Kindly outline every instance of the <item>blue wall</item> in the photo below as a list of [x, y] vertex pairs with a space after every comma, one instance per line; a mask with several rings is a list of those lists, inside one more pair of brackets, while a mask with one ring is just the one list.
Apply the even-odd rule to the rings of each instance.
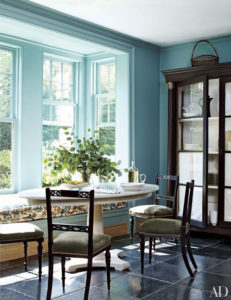
[[[175, 46], [167, 47], [160, 49], [160, 122], [159, 126], [160, 130], [160, 172], [167, 172], [167, 152], [168, 130], [168, 88], [163, 75], [161, 72], [163, 70], [167, 70], [180, 68], [191, 67], [191, 56], [193, 47], [196, 42], [191, 42], [193, 43], [182, 44]], [[220, 62], [231, 62], [231, 36], [215, 39], [210, 39], [217, 51], [220, 58]], [[195, 56], [199, 55], [203, 52], [204, 53], [212, 52], [210, 48], [207, 44], [203, 43], [195, 52]]]

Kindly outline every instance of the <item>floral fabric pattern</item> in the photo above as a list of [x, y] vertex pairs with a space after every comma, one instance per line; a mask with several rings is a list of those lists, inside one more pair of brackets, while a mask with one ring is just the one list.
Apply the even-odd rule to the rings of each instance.
[[[1, 210], [0, 213], [0, 223], [6, 223], [27, 222], [37, 220], [47, 219], [46, 218], [46, 208], [43, 206], [25, 206], [23, 207], [5, 210]], [[52, 213], [53, 217], [69, 216], [82, 214], [87, 213], [88, 207], [89, 206], [83, 205], [81, 206], [62, 206], [64, 207], [56, 206], [52, 207]], [[103, 205], [103, 211], [106, 211], [119, 209], [127, 207], [127, 203], [125, 202], [119, 202], [117, 203], [107, 204]]]

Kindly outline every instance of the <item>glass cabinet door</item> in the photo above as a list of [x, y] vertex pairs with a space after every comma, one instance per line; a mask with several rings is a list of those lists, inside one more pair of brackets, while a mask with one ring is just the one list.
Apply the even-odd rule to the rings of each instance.
[[207, 222], [209, 225], [216, 226], [218, 223], [218, 199], [219, 191], [218, 187], [219, 173], [219, 107], [220, 102], [219, 95], [219, 91], [220, 81], [218, 77], [214, 79], [208, 79], [208, 97], [207, 101], [208, 113], [207, 115], [208, 119], [208, 159], [207, 182], [207, 193], [208, 197], [207, 202]]
[[224, 83], [222, 87], [224, 92], [224, 103], [225, 101], [224, 110], [224, 141], [223, 145], [224, 149], [224, 174], [223, 172], [224, 178], [224, 190], [222, 194], [224, 200], [222, 209], [223, 209], [223, 214], [222, 214], [224, 223], [231, 226], [231, 77], [224, 82]]
[[204, 175], [203, 169], [204, 167], [204, 125], [203, 116], [204, 112], [205, 86], [206, 82], [203, 80], [201, 81], [188, 84], [181, 83], [178, 87], [177, 92], [177, 104], [178, 112], [177, 131], [178, 135], [177, 138], [178, 142], [177, 147], [177, 160], [179, 179], [178, 208], [178, 215], [182, 217], [183, 206], [184, 202], [185, 186], [187, 181], [195, 180], [195, 184], [193, 201], [192, 212], [192, 224], [199, 226], [203, 225], [203, 197]]

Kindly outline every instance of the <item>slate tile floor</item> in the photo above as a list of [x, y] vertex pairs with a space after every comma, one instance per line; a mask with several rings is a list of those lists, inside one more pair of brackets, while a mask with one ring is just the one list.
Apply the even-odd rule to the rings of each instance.
[[[121, 237], [113, 240], [113, 248], [119, 248], [124, 250], [126, 256], [123, 258], [131, 264], [130, 269], [120, 272], [111, 270], [111, 288], [110, 295], [107, 291], [106, 278], [106, 272], [102, 269], [94, 270], [92, 275], [90, 295], [88, 299], [97, 300], [149, 299], [158, 300], [190, 300], [231, 299], [231, 241], [221, 239], [192, 237], [191, 240], [195, 259], [198, 265], [198, 271], [194, 281], [189, 277], [181, 257], [180, 246], [168, 240], [161, 240], [156, 247], [156, 251], [153, 255], [152, 264], [148, 265], [148, 244], [146, 245], [145, 254], [145, 267], [143, 277], [140, 273], [140, 256], [138, 239], [136, 239], [134, 245], [130, 245], [128, 237]], [[34, 257], [29, 260], [29, 272], [23, 272], [23, 260], [18, 260], [11, 263], [2, 263], [0, 273], [0, 300], [9, 300], [46, 299], [47, 279], [47, 255], [44, 255], [43, 268], [43, 276], [41, 284], [39, 284], [37, 272], [37, 258]], [[55, 260], [55, 267], [52, 299], [63, 300], [79, 300], [83, 299], [86, 275], [85, 272], [72, 274], [66, 273], [66, 288], [64, 294], [62, 290], [60, 268], [60, 264], [59, 260]], [[216, 297], [212, 290], [215, 287], [218, 293], [218, 286], [225, 286], [229, 292], [227, 296]], [[222, 290], [223, 294], [225, 293], [224, 287]]]

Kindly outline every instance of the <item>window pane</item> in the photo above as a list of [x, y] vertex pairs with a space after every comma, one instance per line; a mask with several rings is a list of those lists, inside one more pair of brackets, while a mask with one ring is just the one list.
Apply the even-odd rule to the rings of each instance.
[[108, 73], [109, 65], [107, 64], [102, 64], [104, 65], [99, 65], [99, 75], [98, 79], [99, 89], [99, 93], [105, 93], [109, 92], [109, 71]]
[[44, 80], [43, 83], [43, 98], [46, 99], [50, 99], [50, 81]]
[[0, 52], [0, 72], [5, 73], [11, 73], [12, 57], [12, 52], [10, 51], [5, 50], [1, 49]]
[[10, 123], [0, 123], [0, 189], [8, 189], [12, 188], [12, 124]]
[[73, 78], [72, 71], [72, 65], [70, 64], [63, 64], [63, 82], [68, 85], [72, 85]]
[[0, 95], [0, 118], [3, 117], [3, 118], [6, 117], [10, 117], [10, 97], [8, 96]]
[[11, 93], [11, 75], [6, 75], [0, 74], [0, 95], [10, 95]]
[[100, 128], [99, 129], [99, 133], [100, 139], [105, 148], [105, 154], [110, 156], [111, 155], [115, 155], [115, 128], [113, 127], [102, 127]]
[[52, 106], [48, 104], [44, 104], [42, 108], [42, 115], [43, 121], [52, 121], [51, 114], [51, 108]]
[[50, 72], [51, 64], [50, 60], [44, 60], [43, 71], [43, 81], [49, 81], [51, 80], [50, 76]]
[[114, 64], [110, 64], [110, 91], [115, 91], [115, 64], [113, 63]]
[[53, 150], [58, 146], [62, 144], [63, 145], [65, 145], [66, 141], [66, 135], [63, 133], [67, 130], [64, 130], [62, 126], [55, 126], [47, 125], [43, 125], [43, 154], [47, 151]]
[[98, 92], [101, 93], [107, 93], [115, 91], [115, 63], [109, 63], [105, 64], [100, 64], [98, 67]]
[[107, 123], [108, 121], [108, 105], [106, 104], [102, 105], [100, 107], [100, 123]]
[[61, 88], [61, 82], [52, 82], [52, 100], [56, 101], [60, 101], [62, 99]]
[[57, 82], [61, 82], [61, 64], [60, 62], [52, 61], [52, 81]]
[[60, 125], [65, 126], [73, 126], [74, 118], [74, 110], [72, 106], [58, 105], [53, 105], [52, 110], [52, 121], [58, 122]]
[[72, 102], [72, 88], [71, 86], [65, 89], [63, 89], [63, 102], [70, 102], [68, 103]]
[[115, 122], [115, 104], [113, 103], [114, 104], [110, 104], [110, 122]]

